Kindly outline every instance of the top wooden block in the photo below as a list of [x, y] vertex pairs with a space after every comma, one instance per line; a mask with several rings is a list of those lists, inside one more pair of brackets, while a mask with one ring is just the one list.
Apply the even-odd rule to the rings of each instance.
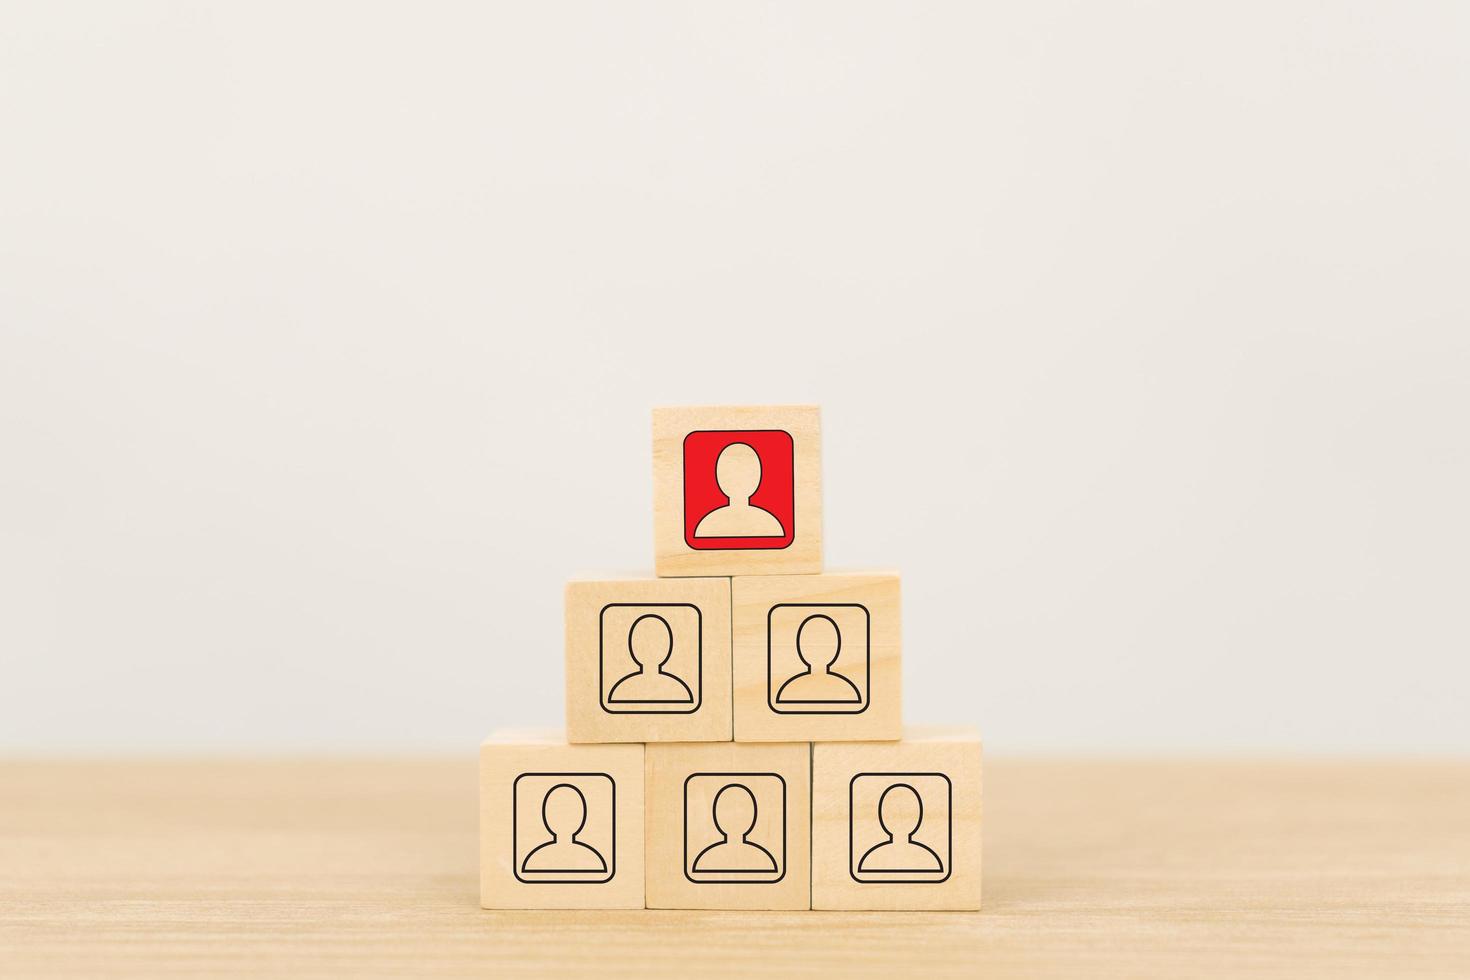
[[819, 573], [822, 569], [820, 410], [815, 406], [656, 407], [653, 412], [655, 569], [658, 576], [720, 576]]

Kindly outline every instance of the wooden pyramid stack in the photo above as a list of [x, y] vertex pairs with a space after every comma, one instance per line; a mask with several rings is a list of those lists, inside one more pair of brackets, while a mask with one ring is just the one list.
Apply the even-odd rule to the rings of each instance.
[[816, 406], [657, 408], [653, 413], [655, 576], [575, 579], [566, 586], [566, 732], [497, 732], [481, 746], [481, 899], [485, 908], [894, 909], [979, 909], [981, 887], [981, 747], [974, 730], [902, 726], [900, 582], [891, 572], [823, 572], [820, 413]]

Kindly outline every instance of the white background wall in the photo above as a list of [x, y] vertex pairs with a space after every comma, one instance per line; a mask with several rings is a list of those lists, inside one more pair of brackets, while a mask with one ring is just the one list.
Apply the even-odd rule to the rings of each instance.
[[492, 726], [561, 720], [561, 581], [574, 571], [651, 563], [650, 405], [815, 400], [824, 406], [828, 564], [897, 566], [905, 574], [907, 716], [979, 723], [993, 750], [1470, 752], [1470, 438], [1470, 64], [1465, 3], [670, 3], [3, 3], [0, 79], [0, 750], [30, 752], [469, 749]]

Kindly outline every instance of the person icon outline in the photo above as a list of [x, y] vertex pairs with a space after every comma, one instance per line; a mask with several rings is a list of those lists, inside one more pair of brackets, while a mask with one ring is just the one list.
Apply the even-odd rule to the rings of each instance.
[[634, 620], [628, 631], [628, 655], [637, 669], [618, 679], [609, 690], [606, 700], [610, 704], [694, 704], [694, 694], [688, 685], [678, 676], [663, 669], [674, 655], [674, 634], [668, 620], [655, 613], [645, 613]]
[[698, 521], [693, 532], [693, 538], [779, 538], [787, 535], [787, 529], [776, 515], [749, 501], [761, 485], [763, 470], [761, 459], [757, 451], [747, 443], [736, 441], [722, 448], [715, 462], [715, 479], [720, 492], [726, 497], [728, 503], [707, 513]]
[[907, 782], [896, 782], [886, 787], [880, 796], [876, 807], [878, 823], [887, 838], [865, 851], [856, 867], [859, 873], [876, 874], [881, 873], [932, 874], [945, 872], [944, 862], [931, 847], [912, 838], [923, 824], [924, 814], [923, 798], [916, 788]]
[[776, 858], [766, 847], [748, 839], [757, 821], [758, 805], [755, 793], [743, 783], [729, 782], [716, 792], [711, 805], [711, 816], [715, 830], [722, 838], [698, 852], [691, 865], [691, 872], [698, 874], [774, 874], [780, 869]]
[[543, 797], [541, 809], [542, 824], [551, 838], [531, 849], [521, 861], [521, 874], [606, 874], [609, 866], [601, 852], [578, 838], [586, 826], [588, 815], [587, 800], [581, 789], [570, 783], [562, 782], [551, 786]]
[[826, 704], [860, 704], [864, 700], [862, 692], [850, 678], [832, 668], [842, 653], [842, 630], [831, 616], [819, 612], [806, 617], [798, 626], [795, 637], [796, 656], [806, 668], [781, 684], [775, 695], [775, 705]]

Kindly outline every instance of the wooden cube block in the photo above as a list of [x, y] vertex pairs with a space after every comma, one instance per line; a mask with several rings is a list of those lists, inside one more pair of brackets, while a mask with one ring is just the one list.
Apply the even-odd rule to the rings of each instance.
[[480, 882], [482, 907], [498, 909], [644, 908], [644, 747], [636, 744], [570, 745], [557, 732], [497, 732], [482, 744], [480, 756]]
[[730, 580], [726, 578], [620, 578], [573, 580], [566, 585], [566, 711], [568, 738], [574, 743], [647, 741], [729, 741], [732, 737], [730, 642]]
[[794, 910], [810, 908], [810, 746], [805, 743], [658, 743], [646, 747], [647, 829], [646, 899], [649, 908]]
[[820, 416], [817, 406], [659, 407], [653, 413], [655, 567], [659, 576], [795, 574], [820, 572], [822, 565]]
[[870, 910], [979, 910], [981, 901], [981, 742], [971, 728], [909, 728], [900, 742], [816, 744], [813, 753], [813, 907], [821, 909]]
[[899, 739], [902, 731], [900, 593], [899, 576], [889, 573], [831, 573], [819, 575], [738, 577], [733, 580], [734, 732], [737, 741], [831, 741]]

